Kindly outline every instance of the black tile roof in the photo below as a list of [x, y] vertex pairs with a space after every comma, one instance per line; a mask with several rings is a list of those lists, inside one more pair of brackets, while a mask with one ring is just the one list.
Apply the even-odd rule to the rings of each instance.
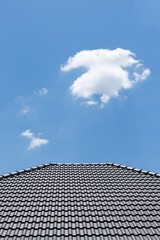
[[110, 163], [104, 164], [56, 164], [51, 163], [0, 176], [0, 239], [22, 239], [83, 240], [155, 240], [160, 239], [160, 175], [158, 174]]

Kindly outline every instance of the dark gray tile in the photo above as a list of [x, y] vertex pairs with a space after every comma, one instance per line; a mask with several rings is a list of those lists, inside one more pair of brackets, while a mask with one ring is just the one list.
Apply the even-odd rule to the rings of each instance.
[[2, 239], [52, 239], [61, 240], [65, 239], [78, 240], [102, 240], [106, 239], [115, 240], [122, 240], [160, 239], [160, 177], [156, 175], [123, 166], [112, 164], [49, 164], [11, 174], [0, 177], [0, 235]]

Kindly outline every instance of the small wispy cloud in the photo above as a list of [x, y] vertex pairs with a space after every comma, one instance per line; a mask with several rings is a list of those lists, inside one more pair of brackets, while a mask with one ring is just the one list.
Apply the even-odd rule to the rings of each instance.
[[136, 72], [133, 73], [134, 76], [136, 81], [137, 81], [137, 82], [141, 80], [145, 80], [150, 74], [150, 70], [148, 69], [146, 69], [140, 74]]
[[26, 115], [31, 112], [31, 108], [28, 106], [24, 107], [20, 112], [21, 114]]
[[90, 100], [88, 101], [86, 101], [85, 104], [89, 106], [97, 105], [97, 102]]
[[[87, 105], [93, 105], [99, 101], [102, 107], [104, 104], [108, 103], [111, 98], [119, 96], [120, 91], [123, 89], [128, 89], [133, 87], [138, 82], [147, 78], [150, 74], [150, 70], [144, 68], [140, 60], [135, 60], [135, 54], [128, 50], [118, 48], [114, 50], [105, 49], [89, 50], [80, 51], [72, 57], [69, 57], [67, 64], [60, 68], [63, 71], [70, 71], [70, 70], [82, 67], [86, 69], [86, 72], [76, 79], [73, 83], [70, 88], [71, 93], [75, 96], [81, 98], [88, 99]], [[97, 96], [99, 96], [98, 101]]]
[[40, 146], [48, 144], [50, 142], [46, 139], [43, 139], [35, 136], [35, 134], [28, 129], [28, 130], [25, 131], [20, 134], [20, 136], [24, 136], [25, 137], [29, 140], [30, 140], [29, 148], [27, 149], [34, 149], [40, 147]]
[[46, 88], [41, 88], [40, 90], [36, 91], [34, 91], [35, 94], [40, 96], [45, 95], [49, 92], [48, 91]]

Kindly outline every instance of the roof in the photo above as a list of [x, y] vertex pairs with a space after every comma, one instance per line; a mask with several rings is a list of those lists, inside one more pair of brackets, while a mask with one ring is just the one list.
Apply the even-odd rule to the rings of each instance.
[[50, 163], [47, 164], [0, 176], [0, 233], [1, 239], [26, 239], [79, 240], [142, 240], [160, 239], [160, 175], [158, 174], [110, 163], [102, 164], [58, 164]]

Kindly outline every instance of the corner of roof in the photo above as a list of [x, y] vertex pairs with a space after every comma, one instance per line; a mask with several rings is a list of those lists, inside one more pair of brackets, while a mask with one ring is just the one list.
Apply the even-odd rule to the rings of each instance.
[[160, 174], [159, 173], [155, 173], [148, 171], [146, 171], [142, 169], [138, 169], [136, 168], [123, 165], [114, 163], [106, 163], [109, 165], [114, 166], [118, 168], [121, 168], [126, 169], [132, 171], [138, 172], [139, 173], [143, 173], [143, 174], [157, 177], [160, 177]]
[[45, 163], [47, 164], [36, 165], [38, 166], [28, 168], [21, 170], [13, 172], [6, 174], [0, 175], [0, 179], [5, 178], [12, 176], [21, 174], [22, 173], [30, 172], [34, 170], [39, 169], [52, 165], [56, 165], [58, 163]]

